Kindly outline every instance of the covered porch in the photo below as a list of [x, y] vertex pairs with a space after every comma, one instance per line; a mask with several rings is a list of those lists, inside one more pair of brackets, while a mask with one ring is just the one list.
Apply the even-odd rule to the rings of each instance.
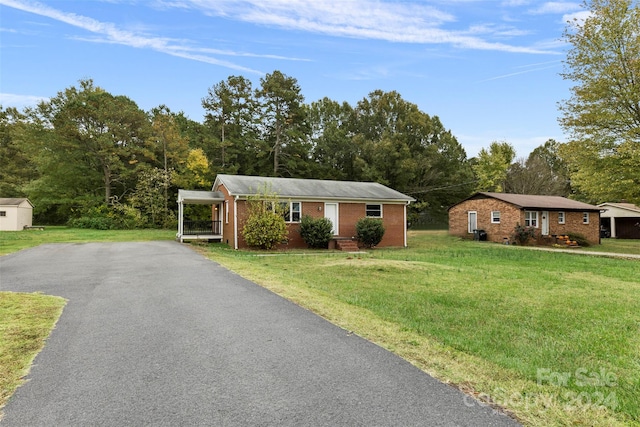
[[[224, 201], [224, 196], [223, 192], [183, 190], [179, 188], [177, 201], [178, 205], [178, 231], [175, 238], [181, 242], [188, 240], [222, 240], [223, 235], [222, 226], [222, 216]], [[212, 216], [210, 221], [194, 220], [184, 219], [184, 204], [208, 205], [212, 206]]]

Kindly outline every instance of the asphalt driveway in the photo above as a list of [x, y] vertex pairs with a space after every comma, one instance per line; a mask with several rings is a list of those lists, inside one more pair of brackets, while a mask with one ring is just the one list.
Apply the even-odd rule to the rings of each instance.
[[64, 296], [69, 301], [44, 350], [37, 357], [25, 385], [19, 388], [5, 408], [1, 426], [111, 426], [134, 425], [172, 426], [189, 425], [229, 426], [263, 425], [354, 426], [360, 425], [485, 426], [514, 426], [518, 423], [476, 403], [456, 389], [440, 383], [393, 354], [354, 335], [210, 261], [180, 243], [166, 242], [67, 244], [44, 245], [0, 258], [0, 289]]

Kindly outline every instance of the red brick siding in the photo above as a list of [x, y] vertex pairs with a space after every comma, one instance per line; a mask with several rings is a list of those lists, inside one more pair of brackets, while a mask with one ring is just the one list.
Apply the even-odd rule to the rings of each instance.
[[[405, 223], [404, 218], [404, 204], [383, 204], [383, 222], [386, 232], [378, 247], [391, 246], [404, 246]], [[339, 237], [355, 237], [355, 223], [361, 218], [365, 216], [365, 203], [339, 203], [338, 209], [339, 217]], [[233, 246], [233, 219], [233, 197], [229, 196], [225, 188], [222, 186], [216, 190], [224, 192], [226, 201], [229, 205], [229, 224], [225, 223], [223, 218], [223, 240]], [[279, 248], [303, 248], [308, 247], [299, 234], [299, 223], [288, 223], [288, 243]], [[315, 218], [324, 217], [324, 201], [302, 201], [302, 215], [308, 215]], [[247, 213], [246, 201], [238, 199], [238, 248], [244, 248], [248, 247], [242, 235], [242, 231]]]
[[[503, 242], [505, 237], [510, 238], [517, 224], [525, 225], [525, 215], [524, 211], [506, 202], [494, 199], [478, 199], [465, 201], [449, 209], [449, 234], [472, 239], [473, 234], [468, 233], [468, 212], [477, 211], [477, 228], [485, 230], [489, 241], [498, 242]], [[565, 224], [558, 224], [558, 211], [549, 211], [549, 235], [573, 233], [582, 234], [591, 244], [599, 244], [599, 212], [590, 212], [589, 224], [583, 224], [583, 212], [565, 211]], [[491, 224], [491, 211], [500, 211], [500, 224]], [[541, 233], [542, 211], [538, 211], [538, 234]]]

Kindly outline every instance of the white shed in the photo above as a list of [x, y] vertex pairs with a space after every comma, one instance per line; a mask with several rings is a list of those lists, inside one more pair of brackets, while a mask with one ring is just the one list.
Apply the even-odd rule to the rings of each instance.
[[32, 221], [33, 205], [27, 198], [0, 198], [0, 231], [14, 231], [23, 230], [25, 226], [29, 227], [32, 226]]

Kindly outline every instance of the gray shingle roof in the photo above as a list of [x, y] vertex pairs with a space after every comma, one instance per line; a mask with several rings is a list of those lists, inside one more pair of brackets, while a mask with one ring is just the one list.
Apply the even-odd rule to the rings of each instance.
[[267, 191], [276, 193], [279, 197], [307, 199], [340, 200], [355, 200], [405, 202], [410, 202], [416, 200], [411, 197], [378, 183], [370, 182], [361, 182], [326, 180], [286, 178], [252, 176], [218, 174], [213, 188], [221, 184], [234, 196], [246, 196], [255, 194], [267, 187]]
[[[24, 202], [29, 200], [26, 198], [0, 198], [0, 205], [5, 206], [17, 206]], [[31, 204], [30, 200], [29, 203]]]
[[480, 192], [475, 194], [467, 199], [493, 198], [510, 203], [522, 209], [568, 210], [591, 211], [601, 211], [599, 207], [585, 203], [565, 198], [560, 196], [530, 195], [504, 193], [484, 192]]

